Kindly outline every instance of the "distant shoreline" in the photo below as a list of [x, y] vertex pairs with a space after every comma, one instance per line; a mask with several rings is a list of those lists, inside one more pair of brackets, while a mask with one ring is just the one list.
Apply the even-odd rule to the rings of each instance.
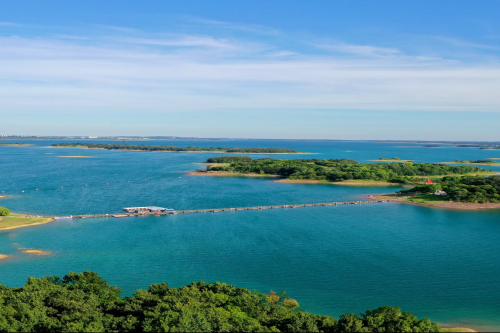
[[216, 151], [217, 150], [211, 151], [184, 151], [152, 150], [148, 150], [126, 149], [116, 149], [96, 148], [92, 148], [81, 146], [66, 147], [66, 146], [57, 147], [53, 146], [47, 146], [39, 148], [55, 148], [53, 149], [63, 148], [89, 149], [111, 150], [112, 151], [128, 151], [147, 152], [151, 152], [174, 153], [215, 153], [238, 154], [242, 154], [271, 155], [286, 155], [309, 154], [319, 154], [317, 153], [300, 152], [280, 153], [271, 153], [261, 152], [257, 153], [249, 152], [238, 152]]
[[472, 165], [490, 166], [500, 166], [500, 162], [486, 163], [476, 163], [458, 162], [454, 161], [452, 162], [439, 162], [442, 164], [455, 164]]

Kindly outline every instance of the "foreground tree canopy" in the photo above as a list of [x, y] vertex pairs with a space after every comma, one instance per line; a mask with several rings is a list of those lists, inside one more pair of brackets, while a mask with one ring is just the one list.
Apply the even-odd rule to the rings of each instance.
[[422, 179], [412, 179], [419, 176], [430, 176], [460, 174], [489, 172], [489, 171], [476, 166], [464, 165], [455, 166], [443, 164], [415, 163], [411, 162], [401, 163], [365, 163], [361, 164], [356, 161], [348, 159], [331, 159], [327, 160], [311, 159], [296, 159], [292, 160], [267, 158], [259, 159], [233, 160], [220, 158], [216, 160], [220, 163], [232, 163], [228, 166], [209, 166], [207, 171], [224, 171], [240, 173], [250, 173], [279, 175], [291, 179], [321, 180], [338, 181], [353, 179], [374, 180], [393, 182], [397, 183], [414, 182], [421, 182]]
[[190, 146], [186, 147], [166, 146], [137, 145], [121, 144], [104, 144], [82, 143], [58, 143], [51, 146], [56, 147], [62, 147], [85, 148], [97, 149], [118, 150], [129, 150], [152, 151], [175, 152], [216, 152], [239, 153], [283, 154], [295, 154], [300, 152], [292, 149], [280, 148], [238, 148], [216, 147], [202, 147]]
[[298, 307], [298, 303], [283, 293], [279, 294], [272, 292], [267, 295], [221, 283], [207, 284], [202, 281], [179, 288], [171, 288], [165, 283], [151, 285], [148, 290], [137, 290], [133, 296], [125, 298], [120, 297], [121, 290], [108, 284], [94, 272], [87, 271], [83, 273], [70, 273], [62, 279], [56, 277], [30, 278], [23, 288], [11, 288], [0, 285], [0, 332], [158, 332], [229, 332], [234, 331], [251, 332], [436, 332], [440, 330], [439, 326], [428, 319], [419, 320], [409, 312], [401, 312], [399, 307], [384, 306], [374, 310], [369, 310], [362, 314], [348, 314], [340, 316], [338, 321], [328, 316], [317, 315], [305, 312]]

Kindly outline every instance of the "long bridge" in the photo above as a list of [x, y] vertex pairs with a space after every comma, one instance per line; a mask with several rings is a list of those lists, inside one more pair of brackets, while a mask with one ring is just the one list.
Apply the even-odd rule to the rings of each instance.
[[148, 211], [131, 212], [116, 214], [98, 214], [76, 215], [61, 218], [90, 218], [113, 217], [149, 216], [173, 215], [176, 214], [203, 213], [210, 213], [234, 211], [254, 210], [277, 209], [286, 209], [307, 207], [328, 206], [351, 205], [382, 203], [390, 202], [395, 200], [364, 200], [362, 201], [351, 201], [333, 202], [319, 203], [301, 204], [283, 205], [261, 206], [247, 207], [225, 208], [200, 209], [192, 210], [182, 210], [156, 211], [152, 212]]

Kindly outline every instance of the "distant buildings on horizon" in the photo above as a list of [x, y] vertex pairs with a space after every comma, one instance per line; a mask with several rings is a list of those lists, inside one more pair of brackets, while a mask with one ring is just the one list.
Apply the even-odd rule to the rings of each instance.
[[106, 140], [208, 140], [212, 141], [221, 140], [254, 140], [283, 141], [319, 141], [354, 142], [368, 142], [389, 143], [393, 142], [425, 144], [433, 143], [436, 144], [466, 144], [475, 143], [500, 144], [500, 141], [435, 141], [413, 140], [353, 140], [331, 139], [277, 139], [255, 138], [209, 138], [191, 137], [169, 136], [150, 136], [146, 137], [142, 136], [46, 136], [24, 135], [4, 135], [0, 134], [0, 139], [51, 139], [70, 140], [83, 139]]

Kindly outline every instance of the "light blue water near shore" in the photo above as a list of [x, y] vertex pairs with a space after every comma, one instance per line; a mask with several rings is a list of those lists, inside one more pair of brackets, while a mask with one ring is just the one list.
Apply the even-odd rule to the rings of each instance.
[[[66, 220], [40, 226], [0, 232], [0, 253], [13, 255], [0, 263], [0, 282], [10, 286], [22, 286], [28, 276], [63, 275], [70, 271], [95, 270], [111, 283], [119, 285], [127, 295], [150, 284], [165, 281], [176, 287], [200, 280], [221, 281], [264, 292], [285, 290], [308, 311], [336, 316], [349, 312], [360, 312], [383, 305], [396, 305], [421, 317], [428, 317], [436, 321], [482, 329], [500, 330], [500, 291], [498, 280], [500, 273], [500, 211], [452, 211], [402, 204], [382, 204], [218, 213], [115, 219]], [[123, 206], [156, 205], [180, 209], [248, 206], [360, 199], [371, 193], [394, 192], [398, 187], [387, 188], [273, 183], [271, 179], [211, 177], [190, 177], [184, 172], [200, 167], [194, 163], [219, 154], [132, 152], [43, 148], [56, 141], [38, 141], [31, 147], [0, 147], [0, 189], [8, 198], [0, 200], [0, 205], [9, 207], [14, 211], [55, 215], [119, 212]], [[363, 162], [381, 157], [397, 157], [427, 162], [439, 162], [460, 159], [482, 159], [500, 157], [500, 152], [449, 147], [437, 149], [425, 148], [415, 144], [290, 141], [150, 141], [145, 144], [170, 144], [178, 146], [280, 147], [319, 153], [315, 155], [279, 155], [284, 158], [351, 158]], [[47, 257], [32, 257], [18, 253], [17, 246], [51, 251], [54, 255]], [[81, 154], [94, 158], [61, 158], [57, 156]]]

